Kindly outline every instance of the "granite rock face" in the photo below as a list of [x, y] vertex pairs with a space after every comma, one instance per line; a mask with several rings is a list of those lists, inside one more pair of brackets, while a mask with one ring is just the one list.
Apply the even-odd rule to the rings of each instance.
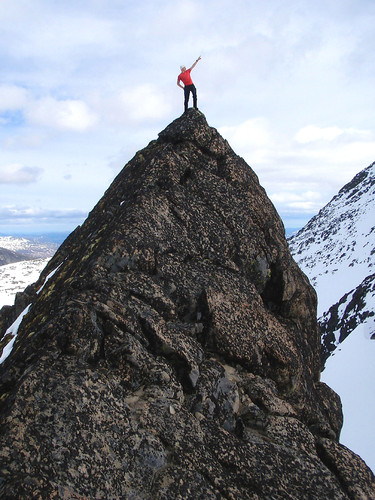
[[[282, 222], [250, 167], [236, 154], [199, 111], [190, 110], [160, 133], [158, 138], [137, 154], [123, 169], [85, 221], [61, 246], [37, 282], [17, 298], [15, 308], [31, 305], [23, 319], [12, 352], [1, 366], [0, 379], [1, 394], [0, 491], [2, 498], [234, 499], [293, 498], [370, 498], [375, 496], [374, 476], [361, 459], [338, 442], [342, 421], [340, 398], [319, 380], [320, 342], [316, 319], [316, 296], [306, 277], [298, 268], [288, 250]], [[7, 310], [0, 322], [4, 333], [14, 312]]]

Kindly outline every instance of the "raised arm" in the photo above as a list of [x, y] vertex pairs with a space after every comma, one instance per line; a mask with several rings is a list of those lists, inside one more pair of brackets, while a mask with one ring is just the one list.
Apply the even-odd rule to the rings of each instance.
[[198, 58], [193, 64], [190, 69], [191, 70], [194, 68], [199, 61], [200, 59], [201, 61], [201, 57], [199, 56]]

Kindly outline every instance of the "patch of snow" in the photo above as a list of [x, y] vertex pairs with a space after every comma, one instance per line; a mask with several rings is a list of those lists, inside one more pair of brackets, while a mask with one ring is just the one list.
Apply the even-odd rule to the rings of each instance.
[[13, 305], [16, 293], [21, 292], [29, 285], [37, 281], [39, 278], [41, 272], [50, 260], [48, 259], [38, 259], [19, 262], [0, 266], [0, 308], [4, 305]]
[[373, 336], [375, 336], [375, 292], [375, 288], [374, 288], [366, 294], [365, 302], [365, 306], [368, 311], [370, 311], [374, 312], [373, 316], [369, 316], [364, 320], [363, 324], [365, 332], [366, 335], [369, 340]]
[[337, 330], [335, 330], [334, 333], [335, 340], [335, 344], [337, 347], [340, 343], [340, 333], [341, 333], [339, 329]]
[[29, 311], [31, 304], [26, 307], [11, 326], [5, 331], [4, 337], [11, 334], [12, 338], [4, 348], [2, 354], [0, 358], [0, 365], [5, 361], [12, 351], [14, 346], [15, 341], [17, 337], [19, 327], [24, 317]]
[[344, 423], [340, 438], [340, 442], [359, 455], [374, 472], [375, 470], [375, 452], [374, 448], [375, 438], [375, 391], [374, 387], [375, 373], [375, 340], [369, 340], [368, 335], [369, 331], [366, 325], [359, 325], [340, 345], [336, 350], [334, 355], [328, 358], [325, 369], [322, 373], [321, 379], [339, 394], [342, 401], [344, 417]]
[[344, 314], [348, 304], [352, 298], [354, 294], [355, 290], [352, 290], [348, 295], [345, 302], [342, 303], [338, 308], [337, 315], [338, 313], [339, 318], [341, 318]]
[[40, 293], [43, 289], [49, 280], [58, 270], [61, 267], [62, 263], [60, 265], [48, 274], [43, 284], [37, 292], [37, 294], [41, 294]]

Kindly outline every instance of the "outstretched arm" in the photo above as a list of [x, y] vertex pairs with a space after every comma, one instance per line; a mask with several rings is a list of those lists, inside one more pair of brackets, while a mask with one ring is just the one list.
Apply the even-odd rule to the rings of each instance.
[[199, 61], [200, 59], [201, 61], [201, 57], [199, 56], [198, 58], [193, 64], [190, 69], [191, 70], [194, 68]]

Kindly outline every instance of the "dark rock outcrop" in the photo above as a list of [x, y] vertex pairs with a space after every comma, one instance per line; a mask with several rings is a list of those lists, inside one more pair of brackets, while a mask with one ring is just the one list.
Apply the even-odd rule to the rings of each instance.
[[[322, 368], [324, 368], [326, 361], [329, 357], [344, 340], [360, 325], [365, 325], [367, 320], [375, 316], [375, 314], [368, 302], [368, 298], [375, 295], [375, 274], [372, 274], [362, 281], [360, 285], [343, 296], [338, 303], [332, 305], [326, 313], [324, 313], [320, 319], [320, 329], [322, 337]], [[369, 338], [375, 341], [375, 332], [369, 327]]]
[[360, 458], [337, 442], [342, 423], [340, 398], [319, 380], [320, 339], [316, 319], [316, 294], [291, 257], [280, 218], [248, 165], [238, 157], [198, 111], [191, 110], [171, 124], [125, 166], [83, 225], [65, 241], [28, 294], [32, 304], [19, 329], [13, 351], [1, 367], [1, 403], [0, 492], [3, 498], [127, 498], [131, 499], [220, 498], [369, 498], [375, 496], [374, 476]]

